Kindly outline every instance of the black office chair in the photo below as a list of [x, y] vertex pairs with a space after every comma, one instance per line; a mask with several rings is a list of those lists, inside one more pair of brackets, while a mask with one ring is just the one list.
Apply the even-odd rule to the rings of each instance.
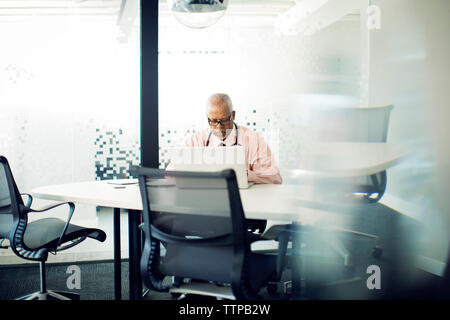
[[[29, 195], [28, 205], [25, 205], [19, 192], [6, 158], [0, 155], [0, 245], [9, 242], [8, 247], [19, 257], [27, 260], [38, 261], [40, 265], [40, 291], [18, 298], [20, 300], [48, 300], [53, 299], [60, 300], [79, 299], [79, 295], [74, 293], [53, 291], [46, 288], [45, 263], [49, 253], [57, 254], [56, 252], [68, 249], [80, 243], [88, 237], [103, 242], [106, 238], [106, 234], [102, 230], [93, 228], [85, 228], [77, 225], [69, 224], [75, 208], [74, 203], [68, 202], [60, 203], [38, 210], [32, 209], [30, 206], [33, 198]], [[28, 223], [28, 213], [43, 212], [62, 205], [69, 205], [69, 215], [66, 222], [57, 218], [44, 218]]]
[[[248, 231], [234, 171], [230, 170], [214, 173], [180, 172], [138, 167], [132, 167], [131, 172], [138, 177], [143, 204], [143, 217], [144, 245], [141, 263], [142, 278], [147, 288], [159, 291], [169, 291], [174, 294], [196, 294], [228, 299], [259, 299], [258, 291], [270, 281], [279, 281], [282, 272], [277, 272], [277, 256], [254, 253], [249, 247], [253, 241], [264, 240], [261, 236]], [[167, 286], [165, 279], [173, 275], [175, 281]], [[160, 251], [161, 243], [165, 250], [165, 255]], [[182, 280], [191, 279], [190, 284]]]
[[[347, 280], [352, 279], [352, 281], [361, 281], [360, 278], [353, 277], [354, 266], [354, 260], [352, 255], [348, 249], [344, 246], [340, 239], [342, 236], [351, 235], [361, 239], [371, 239], [374, 243], [372, 249], [371, 255], [376, 258], [382, 257], [383, 249], [379, 244], [377, 235], [367, 233], [355, 230], [348, 229], [333, 225], [323, 225], [309, 226], [294, 224], [287, 225], [272, 225], [264, 234], [264, 238], [276, 240], [279, 243], [278, 248], [278, 268], [282, 270], [293, 264], [289, 262], [293, 256], [310, 255], [316, 257], [321, 256], [330, 258], [333, 254], [337, 254], [342, 260], [342, 265], [345, 267]], [[342, 191], [342, 194], [334, 191], [333, 198], [325, 198], [323, 202], [313, 202], [296, 200], [299, 210], [315, 210], [337, 214], [348, 214], [356, 210], [362, 210], [364, 206], [376, 203], [383, 197], [386, 186], [386, 172], [383, 171], [358, 180], [353, 185], [351, 179], [344, 179], [331, 182], [326, 180], [315, 181], [324, 189], [327, 187], [337, 190]], [[297, 249], [288, 248], [288, 244], [293, 242], [295, 237], [299, 244]], [[311, 250], [305, 250], [299, 247], [306, 246], [306, 241]], [[286, 281], [284, 285], [285, 289], [292, 281]]]
[[[352, 108], [345, 108], [333, 110], [326, 115], [328, 119], [339, 123], [338, 130], [334, 130], [332, 133], [331, 141], [354, 142], [383, 143], [387, 142], [390, 114], [394, 107], [392, 104], [380, 107]], [[386, 170], [384, 170], [365, 177], [341, 179], [337, 179], [330, 184], [338, 188], [340, 187], [346, 194], [342, 196], [342, 202], [350, 201], [350, 206], [357, 205], [373, 204], [380, 201], [385, 192], [387, 184], [387, 175]], [[331, 238], [330, 243], [344, 258], [345, 265], [350, 265], [349, 259], [350, 255], [346, 248], [335, 238]], [[341, 230], [348, 233], [378, 241], [378, 236], [361, 232], [354, 230]], [[373, 248], [372, 255], [378, 258], [382, 256], [382, 248], [376, 243]]]
[[[324, 108], [308, 115], [310, 123], [308, 124], [314, 132], [313, 137], [318, 137], [321, 142], [366, 142], [381, 143], [387, 141], [390, 113], [393, 109], [393, 105], [387, 105], [382, 107], [354, 108]], [[326, 179], [317, 178], [312, 182], [319, 186], [318, 190], [330, 189], [333, 198], [326, 199], [326, 203], [310, 203], [298, 201], [299, 208], [312, 209], [331, 212], [339, 211], [350, 211], [356, 206], [376, 203], [381, 200], [385, 192], [387, 184], [387, 174], [384, 170], [365, 177]], [[375, 243], [372, 249], [372, 256], [380, 258], [383, 251], [378, 244], [378, 236], [358, 231], [341, 228], [309, 228], [290, 225], [275, 225], [265, 232], [265, 237], [271, 237], [284, 244], [284, 248], [278, 248], [279, 252], [288, 253], [287, 244], [295, 237], [309, 238], [311, 234], [323, 236], [312, 237], [320, 242], [319, 246], [324, 245], [333, 249], [342, 259], [343, 265], [351, 271], [353, 267], [353, 261], [350, 253], [336, 235], [343, 234], [350, 234], [362, 238], [373, 239]], [[297, 178], [295, 170], [292, 178]], [[301, 171], [298, 178], [302, 180]], [[286, 257], [280, 260], [286, 262]]]

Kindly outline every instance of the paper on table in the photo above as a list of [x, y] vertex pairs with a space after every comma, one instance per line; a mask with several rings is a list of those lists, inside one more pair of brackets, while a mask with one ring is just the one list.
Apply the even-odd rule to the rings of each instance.
[[117, 185], [131, 185], [138, 184], [138, 181], [135, 179], [128, 179], [126, 180], [111, 180], [107, 181], [108, 184]]
[[[126, 179], [118, 180], [110, 180], [106, 183], [118, 186], [135, 185], [139, 185], [139, 183], [137, 179]], [[167, 179], [152, 179], [148, 181], [147, 180], [147, 185], [152, 186], [168, 186], [175, 185], [175, 181], [171, 181]]]

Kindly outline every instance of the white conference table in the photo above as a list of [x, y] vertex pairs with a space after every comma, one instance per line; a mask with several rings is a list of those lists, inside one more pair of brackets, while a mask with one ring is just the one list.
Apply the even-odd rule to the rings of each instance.
[[304, 175], [317, 177], [332, 178], [352, 178], [356, 177], [367, 176], [381, 172], [396, 164], [410, 153], [407, 148], [393, 143], [373, 143], [351, 142], [312, 142], [308, 143], [299, 143], [300, 155], [298, 161], [298, 167], [291, 172], [295, 175]]
[[[59, 201], [68, 201], [81, 204], [113, 208], [114, 218], [114, 243], [115, 299], [120, 300], [122, 291], [121, 287], [120, 218], [120, 210], [128, 210], [128, 231], [129, 235], [130, 299], [138, 299], [139, 294], [142, 290], [140, 283], [139, 260], [140, 254], [140, 234], [137, 230], [140, 223], [140, 213], [142, 209], [142, 202], [138, 184], [136, 179], [129, 180], [95, 181], [81, 182], [41, 187], [32, 190], [33, 195], [37, 198]], [[298, 186], [282, 185], [255, 185], [248, 189], [241, 191], [241, 198], [246, 218], [251, 219], [273, 220], [290, 222], [299, 220], [302, 212], [294, 203], [295, 198], [308, 192]], [[283, 205], [279, 206], [282, 201]]]
[[[40, 187], [31, 190], [35, 197], [49, 200], [62, 201], [69, 201], [82, 204], [105, 207], [116, 208], [127, 210], [141, 211], [143, 207], [137, 179], [119, 179], [117, 180], [111, 180], [80, 182], [65, 184]], [[298, 209], [295, 205], [295, 200], [313, 201], [314, 189], [309, 187], [296, 185], [254, 185], [248, 189], [240, 189], [241, 199], [246, 217], [249, 219], [264, 219], [288, 221], [298, 220]], [[280, 209], [280, 201], [284, 202]]]
[[[93, 181], [47, 186], [33, 189], [32, 193], [37, 198], [59, 201], [68, 201], [81, 204], [113, 208], [114, 218], [114, 267], [115, 299], [120, 301], [122, 292], [121, 283], [120, 223], [120, 210], [128, 210], [129, 250], [129, 265], [130, 275], [129, 279], [130, 291], [130, 299], [138, 299], [142, 289], [139, 267], [141, 237], [138, 231], [138, 227], [141, 222], [140, 218], [142, 209], [142, 202], [138, 184], [136, 179], [128, 179], [124, 180]], [[289, 224], [295, 221], [301, 221], [312, 225], [318, 220], [329, 220], [329, 212], [324, 212], [321, 216], [318, 211], [314, 209], [315, 215], [311, 216], [310, 212], [298, 205], [297, 201], [317, 202], [313, 188], [291, 185], [270, 185], [253, 185], [250, 189], [240, 190], [242, 205], [247, 219], [254, 219], [282, 221]]]
[[[290, 177], [307, 177], [312, 176], [322, 178], [347, 178], [367, 176], [383, 171], [399, 162], [407, 153], [404, 149], [394, 144], [384, 143], [347, 143], [326, 143], [306, 144], [302, 145], [303, 154], [299, 160], [299, 167], [289, 171]], [[36, 197], [50, 200], [79, 202], [83, 204], [142, 211], [142, 204], [136, 180], [130, 179], [126, 180], [112, 180], [80, 182], [40, 187], [31, 190]], [[280, 184], [282, 185], [254, 185], [248, 189], [240, 189], [241, 197], [246, 217], [252, 219], [296, 220], [298, 212], [294, 202], [298, 200], [303, 200], [307, 201], [316, 200], [313, 188], [307, 186]], [[279, 201], [272, 201], [276, 199], [290, 200], [280, 208]]]
[[[115, 274], [115, 299], [121, 299], [120, 232], [120, 209], [128, 210], [130, 282], [130, 299], [139, 299], [142, 291], [142, 284], [139, 271], [140, 245], [141, 239], [138, 230], [142, 208], [140, 192], [135, 180], [96, 181], [80, 182], [40, 187], [32, 190], [33, 195], [38, 198], [59, 201], [68, 201], [83, 204], [114, 208], [114, 252]], [[300, 167], [293, 171], [293, 175], [300, 177], [303, 175], [336, 178], [366, 176], [385, 170], [398, 162], [406, 153], [400, 148], [394, 145], [386, 143], [331, 143], [305, 146]], [[240, 189], [240, 195], [246, 219], [256, 219], [303, 223], [307, 221], [313, 223], [320, 218], [320, 210], [314, 210], [315, 216], [311, 216], [310, 210], [304, 210], [303, 202], [317, 203], [323, 200], [315, 189], [309, 186], [299, 185], [254, 185], [248, 189]]]

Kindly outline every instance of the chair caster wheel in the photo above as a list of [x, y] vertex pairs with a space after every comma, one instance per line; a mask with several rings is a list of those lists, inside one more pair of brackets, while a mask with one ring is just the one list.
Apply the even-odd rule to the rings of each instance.
[[373, 248], [372, 255], [372, 256], [376, 258], [380, 258], [382, 254], [383, 251], [381, 247], [376, 246]]
[[267, 286], [267, 292], [271, 295], [275, 295], [277, 292], [278, 288], [278, 284], [276, 283], [269, 283]]

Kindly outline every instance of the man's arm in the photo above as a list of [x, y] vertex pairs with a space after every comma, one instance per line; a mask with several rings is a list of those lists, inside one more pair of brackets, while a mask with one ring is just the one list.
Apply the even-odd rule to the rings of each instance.
[[249, 170], [248, 173], [248, 180], [249, 182], [253, 182], [257, 184], [280, 184], [282, 183], [282, 179], [279, 173], [280, 172], [269, 175], [265, 174], [263, 175], [258, 173], [253, 170]]
[[251, 155], [250, 164], [248, 172], [248, 181], [253, 182], [259, 184], [282, 184], [282, 179], [279, 170], [275, 162], [271, 151], [268, 145], [261, 136], [258, 135], [257, 144], [255, 150]]

